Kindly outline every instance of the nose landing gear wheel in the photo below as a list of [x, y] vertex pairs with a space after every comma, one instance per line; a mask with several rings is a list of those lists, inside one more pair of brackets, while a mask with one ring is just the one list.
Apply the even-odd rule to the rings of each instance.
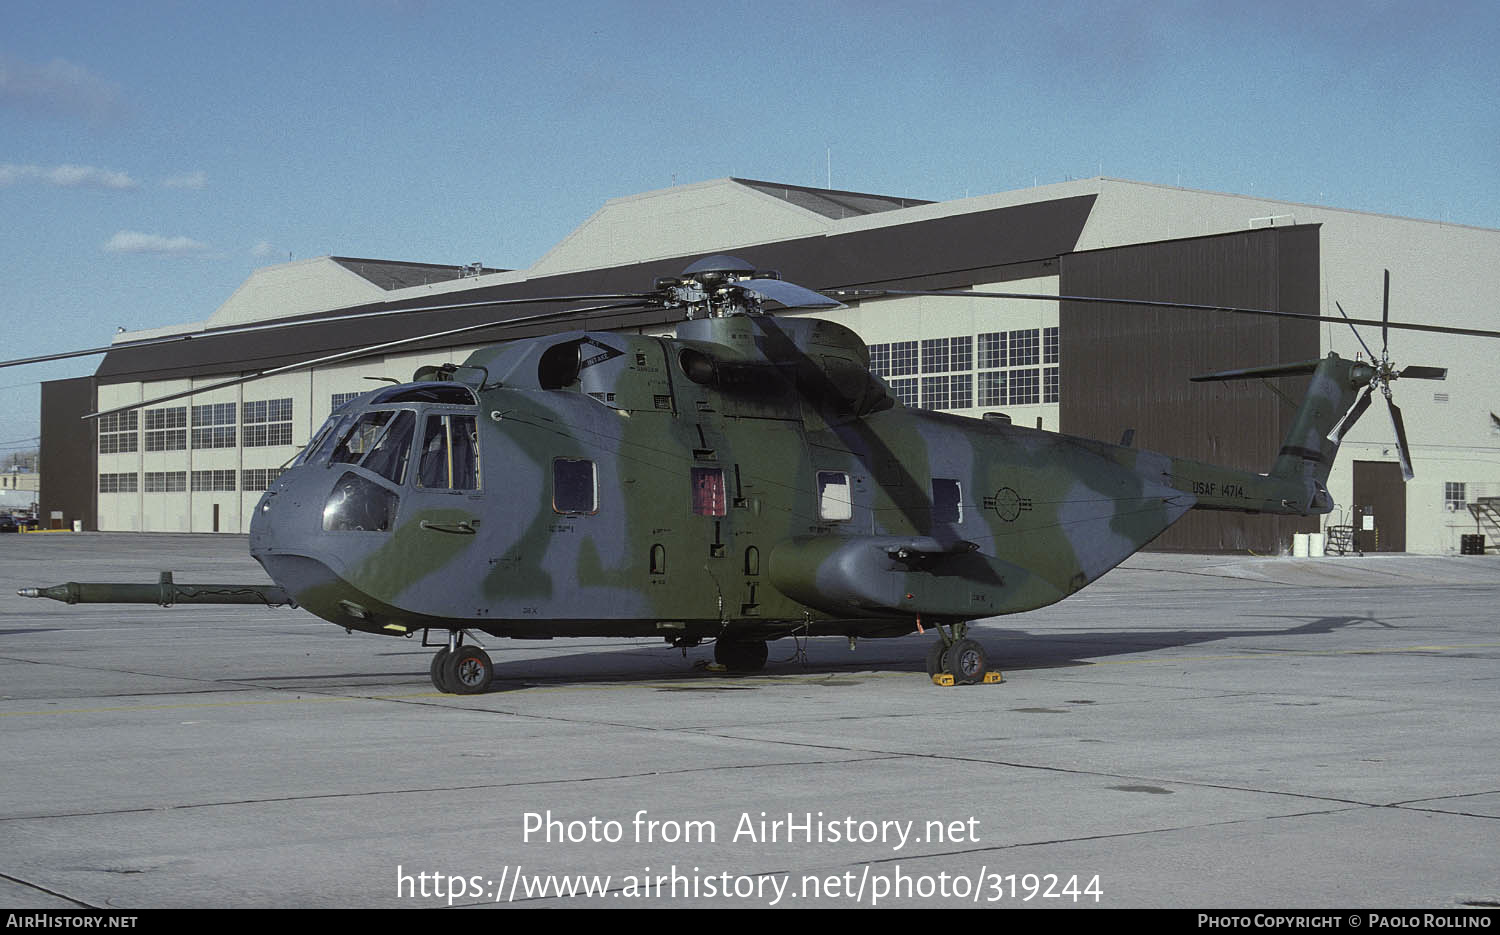
[[970, 639], [962, 639], [950, 646], [943, 655], [943, 669], [960, 684], [976, 684], [983, 681], [988, 667], [987, 659], [983, 648], [977, 641]]
[[926, 660], [926, 670], [929, 678], [936, 676], [944, 672], [944, 657], [947, 648], [943, 640], [939, 639], [933, 642], [929, 648]]
[[451, 652], [442, 666], [444, 679], [448, 686], [445, 690], [458, 694], [481, 694], [489, 688], [493, 678], [493, 666], [491, 658], [481, 647], [466, 644]]
[[444, 693], [453, 693], [446, 680], [445, 667], [449, 653], [449, 649], [445, 647], [434, 654], [430, 667], [430, 676], [432, 683], [437, 690]]

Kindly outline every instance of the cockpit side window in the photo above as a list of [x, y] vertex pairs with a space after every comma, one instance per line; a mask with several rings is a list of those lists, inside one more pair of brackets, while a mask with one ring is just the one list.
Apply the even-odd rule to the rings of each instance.
[[295, 460], [293, 465], [326, 463], [329, 452], [334, 444], [341, 436], [343, 427], [351, 421], [352, 417], [343, 407], [329, 416], [309, 443]]
[[399, 413], [362, 462], [362, 466], [385, 477], [398, 486], [404, 484], [414, 430], [415, 417], [412, 412], [403, 410]]
[[363, 413], [353, 427], [347, 431], [333, 452], [331, 459], [331, 463], [349, 463], [358, 462], [371, 448], [381, 433], [382, 429], [395, 413], [390, 410], [378, 410]]
[[469, 415], [429, 414], [424, 428], [418, 474], [418, 486], [430, 489], [476, 490], [480, 487], [479, 461], [475, 416]]

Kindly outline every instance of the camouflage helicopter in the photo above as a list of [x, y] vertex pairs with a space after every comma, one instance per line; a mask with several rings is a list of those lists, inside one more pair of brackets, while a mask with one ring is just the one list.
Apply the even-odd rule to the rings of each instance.
[[[1268, 473], [1259, 474], [1022, 426], [904, 407], [870, 367], [867, 346], [851, 329], [822, 319], [768, 315], [765, 303], [810, 310], [885, 295], [956, 295], [1059, 300], [1058, 296], [962, 291], [844, 290], [819, 294], [732, 257], [714, 255], [636, 295], [558, 297], [558, 301], [609, 300], [595, 309], [662, 307], [682, 310], [675, 338], [575, 331], [483, 347], [461, 364], [422, 367], [412, 382], [373, 389], [335, 411], [254, 508], [249, 547], [277, 587], [219, 585], [79, 585], [24, 589], [21, 595], [70, 601], [243, 602], [292, 603], [351, 631], [422, 638], [438, 647], [429, 670], [436, 689], [465, 694], [486, 691], [495, 668], [474, 634], [526, 639], [572, 636], [658, 636], [681, 648], [712, 640], [716, 662], [733, 672], [762, 669], [771, 639], [797, 636], [892, 637], [932, 628], [927, 674], [972, 684], [990, 670], [985, 648], [968, 632], [974, 620], [1036, 609], [1064, 599], [1096, 580], [1193, 509], [1307, 516], [1328, 513], [1334, 505], [1325, 485], [1342, 437], [1380, 391], [1388, 402], [1403, 468], [1411, 476], [1405, 433], [1389, 387], [1398, 377], [1443, 379], [1441, 367], [1394, 368], [1386, 352], [1359, 362], [1337, 357], [1207, 375], [1210, 380], [1310, 374], [1308, 391]], [[1085, 297], [1067, 299], [1278, 315], [1292, 313]], [[372, 354], [427, 335], [296, 365]]]

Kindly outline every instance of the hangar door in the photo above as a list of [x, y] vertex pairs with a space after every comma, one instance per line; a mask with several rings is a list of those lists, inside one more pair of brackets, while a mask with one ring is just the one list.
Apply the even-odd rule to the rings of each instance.
[[1404, 552], [1406, 548], [1405, 537], [1406, 497], [1405, 486], [1399, 464], [1390, 462], [1353, 461], [1353, 522], [1358, 550], [1365, 552]]

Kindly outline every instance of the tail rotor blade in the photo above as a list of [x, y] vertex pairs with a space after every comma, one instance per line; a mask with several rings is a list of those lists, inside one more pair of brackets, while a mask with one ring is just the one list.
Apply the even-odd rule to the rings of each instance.
[[1404, 479], [1409, 482], [1414, 477], [1404, 424], [1399, 407], [1392, 400], [1387, 400], [1389, 412], [1395, 433], [1398, 454]]
[[1361, 388], [1354, 402], [1350, 408], [1328, 434], [1328, 439], [1336, 444], [1341, 443], [1342, 437], [1355, 423], [1370, 405], [1371, 401], [1371, 385], [1367, 383]]

